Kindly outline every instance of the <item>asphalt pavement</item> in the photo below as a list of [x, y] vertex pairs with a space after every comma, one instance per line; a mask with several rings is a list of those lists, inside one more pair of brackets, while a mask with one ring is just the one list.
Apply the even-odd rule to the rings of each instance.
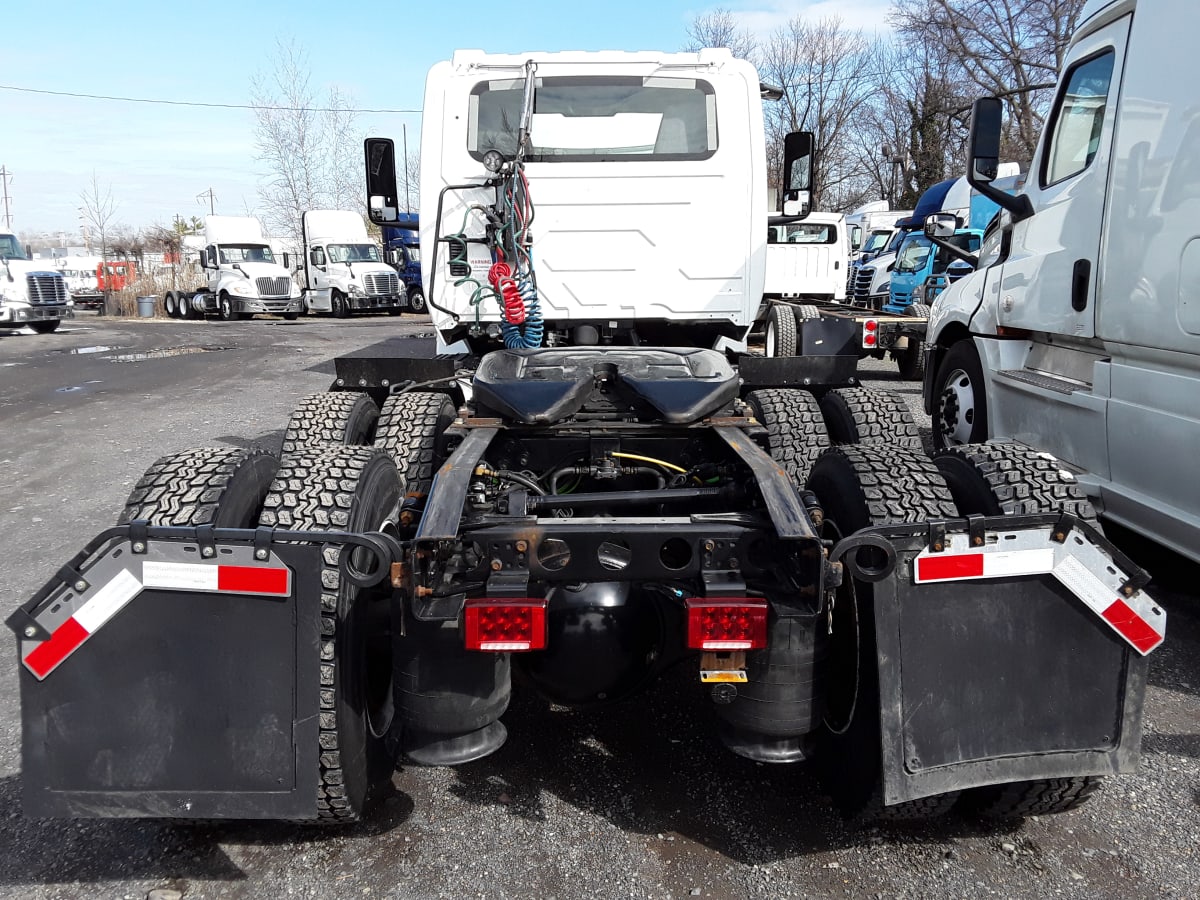
[[[1195, 897], [1200, 879], [1200, 617], [1195, 567], [1151, 548], [1130, 546], [1157, 576], [1152, 588], [1169, 611], [1168, 641], [1151, 662], [1142, 771], [1108, 779], [1090, 805], [1071, 813], [1006, 826], [984, 825], [955, 815], [921, 828], [849, 830], [830, 810], [806, 766], [767, 767], [732, 756], [713, 737], [711, 711], [684, 673], [668, 678], [638, 700], [589, 714], [557, 708], [518, 688], [508, 715], [509, 743], [494, 756], [456, 770], [401, 767], [382, 812], [364, 824], [336, 830], [257, 822], [194, 824], [130, 820], [38, 821], [21, 816], [20, 720], [13, 643], [0, 666], [0, 897], [26, 898], [525, 897], [1132, 897]], [[300, 398], [330, 386], [334, 357], [400, 333], [427, 333], [429, 322], [419, 317], [232, 322], [107, 319], [84, 313], [52, 335], [0, 334], [0, 609], [6, 613], [31, 594], [94, 533], [112, 523], [141, 472], [162, 454], [196, 446], [255, 445], [278, 451], [289, 414]], [[899, 390], [927, 433], [917, 385], [899, 382], [891, 365], [870, 364], [872, 384]]]

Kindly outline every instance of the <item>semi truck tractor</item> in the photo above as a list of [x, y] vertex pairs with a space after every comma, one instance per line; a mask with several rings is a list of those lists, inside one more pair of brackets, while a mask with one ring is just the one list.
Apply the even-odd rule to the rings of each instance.
[[74, 317], [73, 305], [66, 280], [52, 265], [30, 259], [14, 233], [0, 231], [0, 330], [29, 327], [39, 334], [54, 332], [64, 320]]
[[[30, 815], [279, 818], [355, 822], [384, 796], [396, 764], [458, 765], [493, 754], [508, 738], [503, 718], [514, 689], [612, 717], [669, 668], [684, 667], [730, 752], [817, 778], [851, 820], [928, 818], [958, 807], [1001, 819], [1063, 811], [1085, 801], [1102, 776], [1132, 771], [1138, 762], [1147, 659], [1165, 636], [1165, 613], [1145, 591], [1147, 576], [1106, 541], [1077, 486], [1043, 455], [1005, 443], [978, 443], [929, 458], [891, 395], [848, 385], [842, 360], [856, 361], [851, 327], [835, 320], [803, 323], [804, 354], [771, 360], [744, 352], [765, 279], [767, 167], [761, 102], [776, 93], [726, 49], [688, 53], [460, 53], [430, 70], [423, 109], [421, 242], [437, 341], [398, 340], [338, 359], [330, 390], [299, 400], [277, 455], [235, 446], [184, 451], [162, 458], [138, 481], [116, 526], [95, 537], [7, 620], [16, 637], [22, 700], [24, 806]], [[394, 142], [372, 137], [365, 142], [368, 210], [381, 227], [398, 219]], [[784, 140], [784, 219], [802, 222], [811, 186], [812, 136], [795, 132]], [[698, 246], [689, 226], [720, 207], [729, 239]]]
[[369, 239], [363, 218], [358, 212], [335, 210], [309, 210], [302, 214], [303, 251], [301, 269], [305, 310], [309, 312], [329, 313], [339, 318], [346, 318], [357, 312], [386, 312], [396, 316], [406, 308], [408, 298], [396, 271], [384, 262], [378, 245]]
[[194, 318], [215, 315], [226, 321], [251, 318], [255, 314], [276, 314], [295, 320], [303, 309], [302, 293], [290, 275], [288, 253], [278, 262], [257, 218], [209, 215], [205, 217], [204, 233], [205, 245], [200, 255], [200, 264], [206, 280], [205, 286], [195, 291], [167, 291], [163, 300], [163, 309], [173, 317]]

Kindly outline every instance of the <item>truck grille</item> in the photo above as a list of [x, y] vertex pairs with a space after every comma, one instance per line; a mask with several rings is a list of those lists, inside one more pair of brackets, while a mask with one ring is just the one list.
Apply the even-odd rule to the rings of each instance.
[[291, 279], [286, 277], [258, 277], [255, 282], [260, 297], [285, 297], [290, 296], [292, 284]]
[[30, 303], [34, 305], [49, 304], [65, 304], [69, 298], [69, 292], [64, 278], [56, 273], [33, 273], [27, 275], [27, 286]]
[[367, 294], [372, 296], [383, 295], [396, 295], [399, 291], [399, 275], [394, 273], [367, 274], [363, 276], [363, 285]]
[[872, 284], [875, 274], [875, 267], [871, 266], [863, 266], [858, 269], [853, 292], [855, 301], [864, 301], [869, 297]]

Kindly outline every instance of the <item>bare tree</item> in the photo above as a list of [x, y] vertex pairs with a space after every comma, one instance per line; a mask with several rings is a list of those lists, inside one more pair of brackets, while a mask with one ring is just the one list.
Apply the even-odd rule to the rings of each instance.
[[[101, 258], [102, 263], [108, 258], [108, 238], [118, 204], [112, 197], [111, 185], [106, 185], [102, 190], [94, 169], [90, 183], [80, 194], [81, 205], [80, 210], [89, 229], [100, 236]], [[111, 292], [106, 279], [104, 294], [104, 302], [100, 311], [105, 314], [110, 313]]]
[[723, 8], [718, 8], [693, 19], [687, 30], [687, 41], [684, 50], [693, 51], [708, 47], [729, 48], [735, 57], [753, 60], [758, 50], [757, 42], [750, 31], [738, 25], [737, 20], [733, 13]]
[[289, 237], [297, 246], [301, 242], [300, 219], [305, 210], [328, 207], [361, 210], [363, 204], [357, 178], [361, 140], [354, 130], [355, 118], [352, 98], [333, 87], [322, 100], [311, 85], [307, 53], [293, 41], [278, 43], [271, 75], [257, 75], [252, 83], [251, 102], [255, 109], [258, 159], [268, 167], [268, 180], [259, 189], [263, 217], [271, 233]]
[[765, 107], [770, 183], [777, 185], [780, 179], [781, 149], [785, 134], [798, 129], [812, 131], [816, 147], [813, 203], [816, 208], [844, 208], [855, 203], [864, 194], [863, 173], [852, 144], [860, 113], [877, 87], [880, 50], [859, 31], [846, 29], [839, 17], [828, 17], [815, 22], [797, 16], [774, 32], [760, 52], [758, 67], [763, 80], [782, 88], [784, 96], [779, 102]]
[[1004, 99], [1009, 113], [1009, 153], [1021, 159], [1031, 159], [1042, 128], [1045, 111], [1072, 31], [1085, 0], [896, 0], [891, 19], [901, 34], [912, 42], [945, 47], [969, 80], [982, 92]]

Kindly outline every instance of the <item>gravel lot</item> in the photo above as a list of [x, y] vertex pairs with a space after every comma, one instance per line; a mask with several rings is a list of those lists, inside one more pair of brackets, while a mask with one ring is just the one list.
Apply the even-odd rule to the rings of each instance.
[[[1142, 558], [1158, 577], [1154, 588], [1170, 612], [1168, 643], [1153, 656], [1142, 769], [1139, 775], [1109, 779], [1090, 805], [1076, 812], [1008, 827], [985, 826], [954, 816], [922, 829], [850, 831], [832, 814], [805, 767], [763, 767], [730, 755], [712, 737], [710, 710], [682, 671], [637, 701], [589, 715], [552, 708], [519, 687], [508, 715], [509, 743], [494, 757], [456, 770], [401, 768], [382, 814], [366, 824], [336, 831], [256, 822], [192, 825], [142, 821], [37, 821], [20, 817], [20, 732], [14, 654], [5, 654], [0, 671], [6, 689], [0, 704], [0, 898], [431, 897], [1081, 897], [1195, 897], [1200, 877], [1200, 624], [1194, 566], [1148, 550]], [[300, 396], [329, 386], [333, 357], [397, 333], [427, 328], [414, 318], [335, 321], [200, 323], [95, 319], [85, 314], [53, 336], [0, 336], [0, 606], [6, 613], [35, 589], [92, 534], [112, 521], [131, 485], [157, 455], [191, 446], [253, 443], [277, 449], [290, 410]], [[922, 424], [918, 387], [896, 381], [893, 367], [879, 365], [871, 377], [902, 392]], [[157, 352], [178, 347], [223, 349], [175, 354]]]

